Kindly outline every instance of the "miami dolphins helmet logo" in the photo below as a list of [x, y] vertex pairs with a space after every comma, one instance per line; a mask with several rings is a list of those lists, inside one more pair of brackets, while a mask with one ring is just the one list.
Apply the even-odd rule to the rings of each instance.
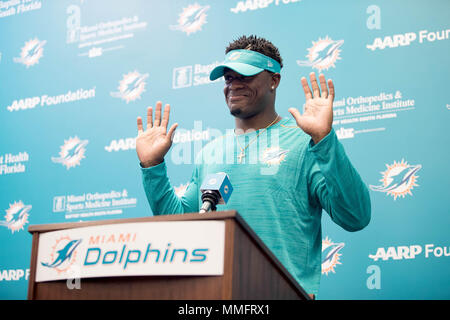
[[411, 190], [416, 186], [418, 186], [417, 182], [418, 176], [415, 174], [423, 167], [420, 165], [410, 165], [402, 159], [401, 162], [394, 161], [394, 164], [390, 165], [386, 165], [387, 169], [386, 171], [380, 173], [383, 175], [381, 180], [382, 184], [377, 186], [373, 185], [369, 186], [371, 190], [385, 193], [394, 197], [394, 201], [399, 197], [404, 198], [407, 194], [412, 195]]

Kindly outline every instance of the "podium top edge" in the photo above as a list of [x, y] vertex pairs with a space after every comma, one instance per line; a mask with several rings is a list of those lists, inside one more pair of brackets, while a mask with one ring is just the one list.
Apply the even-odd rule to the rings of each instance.
[[55, 223], [51, 224], [31, 225], [27, 228], [29, 233], [38, 233], [54, 231], [68, 229], [103, 225], [129, 223], [150, 222], [173, 221], [188, 221], [211, 220], [235, 219], [240, 214], [235, 210], [230, 210], [228, 211], [219, 211], [202, 214], [196, 213], [174, 214], [168, 214], [145, 217], [102, 220], [74, 222]]

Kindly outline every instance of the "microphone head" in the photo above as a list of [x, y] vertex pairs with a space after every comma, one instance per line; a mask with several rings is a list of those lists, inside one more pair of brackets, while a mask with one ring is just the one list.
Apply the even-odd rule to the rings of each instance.
[[231, 183], [228, 176], [223, 172], [213, 174], [208, 174], [205, 178], [200, 188], [200, 190], [202, 193], [207, 190], [219, 192], [220, 198], [218, 204], [226, 204], [228, 201], [233, 190]]

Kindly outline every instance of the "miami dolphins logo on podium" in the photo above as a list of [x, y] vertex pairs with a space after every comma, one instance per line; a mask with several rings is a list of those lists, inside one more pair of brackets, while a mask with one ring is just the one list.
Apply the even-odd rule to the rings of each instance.
[[69, 139], [64, 141], [64, 144], [60, 148], [59, 157], [51, 157], [52, 162], [56, 163], [60, 163], [68, 169], [80, 165], [81, 160], [85, 157], [86, 148], [84, 147], [88, 144], [88, 140], [80, 140], [76, 135], [73, 139], [71, 136]]
[[26, 205], [21, 201], [8, 205], [9, 207], [6, 211], [5, 220], [0, 222], [0, 226], [3, 226], [9, 229], [13, 233], [20, 230], [24, 230], [24, 225], [28, 222], [29, 212], [33, 206], [29, 205]]
[[27, 41], [21, 50], [20, 57], [14, 57], [13, 60], [15, 63], [19, 63], [23, 64], [28, 68], [33, 65], [37, 64], [43, 55], [44, 48], [43, 48], [47, 41], [41, 41], [36, 38]]
[[322, 265], [321, 263], [322, 270], [322, 274], [328, 275], [329, 271], [335, 273], [335, 268], [337, 264], [341, 264], [340, 259], [341, 254], [338, 252], [346, 245], [343, 243], [334, 243], [327, 237], [322, 240]]
[[380, 173], [382, 174], [381, 185], [369, 185], [370, 189], [374, 191], [383, 192], [394, 197], [394, 201], [399, 197], [404, 198], [407, 194], [412, 195], [411, 191], [414, 187], [418, 186], [417, 182], [418, 176], [415, 174], [423, 167], [420, 165], [410, 165], [402, 159], [401, 162], [394, 161], [394, 164], [390, 165], [386, 165], [387, 170]]
[[63, 273], [68, 271], [72, 265], [76, 262], [77, 248], [80, 244], [82, 240], [80, 239], [72, 239], [68, 236], [64, 236], [56, 240], [55, 245], [51, 249], [50, 258], [50, 262], [41, 262], [41, 265], [45, 267], [51, 268], [59, 273]]
[[141, 98], [141, 95], [145, 90], [146, 83], [145, 80], [149, 75], [148, 73], [144, 74], [140, 74], [137, 70], [124, 74], [122, 79], [119, 83], [118, 90], [117, 92], [112, 92], [110, 93], [112, 97], [119, 98], [126, 101], [128, 104], [130, 101], [134, 101]]
[[327, 36], [323, 39], [319, 38], [319, 40], [315, 42], [313, 40], [313, 46], [308, 49], [308, 54], [306, 57], [309, 59], [305, 61], [297, 60], [297, 64], [302, 67], [305, 66], [314, 68], [319, 70], [319, 72], [323, 70], [327, 70], [331, 67], [335, 67], [335, 64], [337, 60], [341, 59], [340, 54], [341, 50], [339, 49], [343, 44], [345, 40], [339, 40], [335, 41]]
[[206, 11], [211, 7], [208, 5], [202, 6], [196, 3], [194, 4], [182, 9], [184, 10], [179, 14], [178, 25], [171, 25], [170, 28], [172, 30], [180, 30], [188, 35], [196, 32], [201, 30], [203, 25], [207, 22], [206, 19], [207, 16]]

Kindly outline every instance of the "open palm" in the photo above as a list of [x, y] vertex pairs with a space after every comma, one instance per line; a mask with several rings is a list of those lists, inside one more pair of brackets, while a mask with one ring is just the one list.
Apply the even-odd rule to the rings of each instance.
[[330, 78], [327, 83], [323, 74], [319, 74], [320, 90], [316, 78], [315, 73], [311, 73], [310, 78], [312, 89], [312, 93], [305, 76], [300, 80], [305, 94], [306, 102], [304, 107], [303, 116], [296, 108], [290, 108], [289, 111], [295, 119], [299, 127], [306, 133], [310, 135], [316, 144], [322, 139], [331, 131], [333, 119], [333, 111], [332, 107], [335, 94], [334, 85]]
[[147, 126], [145, 131], [143, 127], [142, 117], [137, 118], [138, 135], [136, 139], [136, 151], [142, 166], [147, 167], [153, 166], [163, 162], [165, 156], [172, 144], [172, 137], [178, 124], [173, 124], [167, 133], [167, 128], [169, 120], [170, 110], [170, 104], [165, 106], [163, 115], [161, 120], [162, 108], [162, 104], [159, 100], [156, 104], [155, 117], [153, 122], [153, 111], [152, 107], [148, 107], [147, 112]]

